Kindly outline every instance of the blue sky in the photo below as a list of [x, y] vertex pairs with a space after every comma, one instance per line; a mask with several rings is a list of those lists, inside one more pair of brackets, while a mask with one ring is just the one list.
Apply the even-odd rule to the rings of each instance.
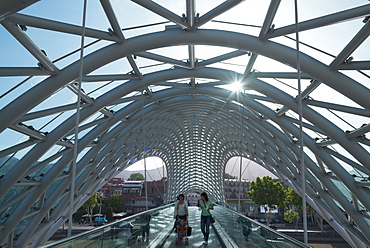
[[[334, 24], [339, 27], [334, 31], [330, 28], [322, 28], [307, 32], [300, 33], [301, 40], [336, 56], [363, 25], [359, 20], [353, 22]], [[80, 36], [64, 34], [57, 32], [28, 27], [26, 33], [40, 49], [45, 50], [49, 58], [53, 61], [80, 47]], [[69, 0], [65, 1], [40, 1], [25, 9], [21, 13], [78, 25], [82, 23], [82, 1]], [[36, 67], [38, 62], [33, 56], [8, 33], [4, 27], [0, 25], [0, 67]], [[164, 21], [164, 19], [129, 1], [112, 0], [111, 2], [122, 28], [128, 28], [145, 24]], [[299, 1], [299, 17], [301, 21], [318, 17], [321, 15], [331, 13], [369, 3], [364, 0], [333, 0], [327, 1], [313, 0], [311, 1]], [[27, 77], [0, 77], [0, 94], [5, 96], [0, 98], [0, 108], [9, 103], [15, 98], [45, 78], [37, 75], [8, 94], [3, 95]], [[245, 1], [236, 8], [219, 17], [218, 20], [227, 20], [232, 15], [234, 23], [247, 23], [257, 25], [262, 24], [265, 13], [259, 12], [257, 8], [251, 8], [256, 4]], [[90, 0], [88, 4], [87, 27], [105, 31], [110, 25], [98, 0]], [[33, 111], [76, 102], [76, 97], [68, 90], [62, 89], [48, 100], [36, 107]], [[281, 7], [275, 18], [276, 28], [294, 23], [294, 1], [281, 1]], [[25, 141], [29, 138], [12, 130], [7, 130], [0, 134], [0, 149]], [[340, 101], [347, 104], [352, 105], [351, 101], [342, 97], [337, 93], [321, 85], [325, 90], [313, 92], [311, 96], [318, 100], [326, 100], [331, 97], [330, 101], [335, 102]], [[255, 68], [261, 71], [272, 70], [289, 70], [286, 66], [261, 57], [255, 64]], [[125, 58], [106, 66], [95, 73], [109, 73], [114, 70], [123, 73], [128, 73], [131, 69]], [[165, 3], [167, 8], [179, 15], [185, 12], [185, 1], [175, 0], [170, 2], [164, 0], [155, 2]], [[224, 1], [198, 1], [196, 8], [197, 13], [203, 14]], [[370, 40], [366, 40], [361, 46], [361, 49], [356, 50], [353, 55], [356, 60], [361, 60], [369, 57]], [[55, 64], [61, 69], [72, 62], [79, 59], [79, 52]], [[317, 53], [302, 45], [301, 50], [330, 63], [333, 58]], [[216, 56], [217, 49], [210, 50], [198, 49], [196, 54], [200, 58]], [[126, 39], [146, 32], [150, 29], [143, 28], [124, 31]], [[28, 122], [36, 127], [41, 127], [54, 116]], [[103, 41], [85, 50], [85, 55], [100, 47], [108, 45], [108, 41]], [[230, 24], [227, 28], [241, 32], [254, 32], [258, 34], [259, 30], [252, 31]], [[91, 96], [96, 97], [114, 87], [115, 83], [96, 92]], [[358, 126], [365, 122], [364, 118], [353, 117], [355, 125]], [[369, 80], [358, 74], [350, 74], [355, 78], [365, 83]], [[96, 88], [96, 84], [84, 84], [84, 90], [90, 91]], [[55, 127], [60, 122], [56, 121], [42, 131], [47, 131]], [[139, 60], [141, 66], [148, 65], [152, 62], [143, 59]], [[23, 149], [15, 155], [21, 157], [30, 149]], [[266, 6], [265, 10], [271, 1], [263, 0], [258, 4]], [[186, 50], [179, 49], [182, 58], [187, 57]], [[207, 27], [213, 28], [224, 24], [210, 23]], [[159, 31], [163, 30], [163, 25], [150, 28]], [[85, 45], [95, 39], [86, 38]], [[265, 68], [265, 64], [270, 64], [270, 68]], [[160, 51], [165, 54], [173, 51]], [[340, 39], [341, 43], [332, 42]], [[241, 64], [246, 62], [235, 60]], [[240, 67], [239, 71], [243, 71], [243, 67]], [[327, 92], [320, 95], [322, 91]]]

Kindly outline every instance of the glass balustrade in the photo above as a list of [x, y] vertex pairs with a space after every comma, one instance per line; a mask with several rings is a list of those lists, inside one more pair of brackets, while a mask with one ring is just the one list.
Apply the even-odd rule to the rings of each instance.
[[216, 221], [215, 225], [215, 229], [219, 228], [218, 232], [225, 237], [225, 236], [232, 240], [237, 247], [267, 247], [286, 248], [311, 247], [284, 234], [280, 233], [273, 229], [242, 215], [227, 205], [219, 205], [213, 210], [213, 215]]
[[173, 204], [169, 204], [152, 210], [147, 211], [110, 223], [104, 225], [84, 233], [67, 238], [40, 247], [43, 248], [55, 248], [80, 247], [93, 248], [102, 247], [106, 248], [117, 247], [131, 247], [145, 243], [145, 246], [155, 246], [168, 236], [166, 236], [172, 231], [173, 223]]
[[[80, 247], [93, 248], [102, 247], [106, 248], [117, 247], [137, 247], [137, 245], [148, 247], [158, 247], [169, 237], [173, 230], [174, 221], [173, 216], [174, 204], [169, 204], [122, 219], [102, 226], [78, 235], [67, 238], [40, 247], [43, 248], [63, 248]], [[216, 221], [213, 225], [213, 229], [224, 246], [229, 247], [267, 247], [286, 248], [311, 247], [262, 224], [240, 214], [226, 205], [216, 205], [212, 213]], [[201, 236], [200, 228], [193, 228], [193, 239], [197, 236]], [[189, 207], [189, 211], [198, 211], [197, 207]], [[198, 213], [194, 215], [201, 217]]]

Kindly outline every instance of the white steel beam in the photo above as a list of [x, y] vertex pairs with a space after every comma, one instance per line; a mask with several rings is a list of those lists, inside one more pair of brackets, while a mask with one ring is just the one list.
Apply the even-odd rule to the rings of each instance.
[[[8, 17], [6, 20], [10, 22], [27, 26], [48, 30], [60, 32], [69, 34], [80, 35], [82, 34], [82, 27], [76, 25], [50, 20], [43, 18], [35, 17], [23, 14], [18, 13]], [[120, 42], [120, 40], [117, 36], [113, 36], [109, 35], [108, 31], [106, 32], [89, 28], [85, 28], [85, 36], [88, 37], [94, 38], [111, 41]]]
[[113, 9], [111, 4], [110, 1], [111, 0], [100, 0], [101, 3], [105, 12], [112, 27], [115, 35], [119, 38], [121, 42], [124, 42], [125, 38], [123, 34], [122, 30], [119, 24]]
[[198, 28], [203, 25], [210, 21], [214, 18], [222, 14], [228, 10], [234, 7], [243, 1], [245, 0], [227, 0], [210, 11], [200, 17], [194, 25], [194, 28]]
[[54, 73], [48, 70], [43, 70], [37, 67], [0, 67], [0, 77], [17, 76], [36, 76], [45, 75], [45, 76], [49, 75], [53, 75]]
[[268, 11], [264, 20], [264, 22], [260, 31], [259, 38], [260, 40], [264, 40], [265, 35], [269, 32], [271, 31], [272, 23], [278, 9], [280, 4], [281, 0], [271, 0], [270, 5]]
[[184, 22], [182, 18], [172, 12], [160, 5], [150, 0], [130, 0], [140, 5], [157, 14], [168, 20], [169, 20], [179, 25], [184, 28], [188, 29], [191, 27], [185, 22]]
[[53, 63], [31, 39], [18, 27], [14, 24], [7, 21], [2, 21], [1, 24], [27, 49], [45, 68], [53, 73], [57, 73], [60, 71], [59, 70]]
[[[370, 12], [370, 4], [365, 5], [361, 6], [355, 8], [343, 11], [328, 15], [316, 18], [306, 21], [298, 23], [298, 32], [300, 32], [330, 25], [346, 21], [364, 16], [368, 16]], [[266, 34], [265, 38], [268, 39], [294, 33], [296, 30], [295, 24], [290, 25], [281, 28], [275, 29], [271, 32]]]
[[332, 62], [328, 67], [332, 70], [336, 70], [339, 65], [345, 63], [348, 58], [370, 35], [370, 21], [368, 21], [364, 26], [347, 45], [338, 55]]

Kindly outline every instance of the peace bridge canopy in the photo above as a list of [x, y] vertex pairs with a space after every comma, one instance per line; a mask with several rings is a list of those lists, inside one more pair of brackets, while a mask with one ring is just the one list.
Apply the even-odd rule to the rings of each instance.
[[[207, 1], [185, 0], [181, 1], [147, 0], [117, 1], [111, 0], [89, 1], [23, 1], [7, 0], [0, 2], [1, 42], [0, 78], [1, 82], [0, 141], [0, 244], [12, 247], [36, 246], [43, 243], [50, 233], [65, 222], [71, 209], [75, 210], [105, 183], [137, 160], [150, 156], [159, 156], [167, 167], [169, 182], [169, 199], [174, 199], [179, 192], [207, 191], [214, 200], [223, 201], [223, 178], [225, 165], [230, 158], [237, 156], [252, 160], [268, 170], [302, 195], [306, 195], [307, 202], [322, 216], [354, 247], [370, 246], [369, 218], [370, 200], [369, 110], [370, 30], [370, 4], [360, 1], [319, 1], [299, 2], [274, 0], [268, 1]], [[229, 88], [236, 83], [241, 87], [237, 91]]]

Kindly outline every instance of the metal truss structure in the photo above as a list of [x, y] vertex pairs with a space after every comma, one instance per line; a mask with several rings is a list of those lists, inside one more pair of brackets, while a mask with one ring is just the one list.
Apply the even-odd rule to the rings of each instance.
[[[0, 245], [11, 247], [37, 246], [46, 241], [68, 217], [70, 209], [76, 210], [95, 192], [110, 179], [139, 159], [155, 155], [163, 159], [168, 171], [170, 199], [183, 192], [206, 191], [216, 200], [223, 201], [223, 179], [225, 164], [231, 157], [242, 156], [263, 166], [301, 194], [305, 194], [309, 203], [354, 247], [370, 247], [370, 188], [369, 122], [370, 112], [370, 48], [370, 5], [364, 1], [325, 1], [325, 7], [318, 9], [313, 1], [295, 6], [292, 0], [240, 1], [152, 0], [32, 1], [5, 0], [0, 2], [1, 42], [0, 78], [1, 82], [0, 141]], [[243, 88], [235, 92], [227, 88], [233, 82], [240, 82]]]

